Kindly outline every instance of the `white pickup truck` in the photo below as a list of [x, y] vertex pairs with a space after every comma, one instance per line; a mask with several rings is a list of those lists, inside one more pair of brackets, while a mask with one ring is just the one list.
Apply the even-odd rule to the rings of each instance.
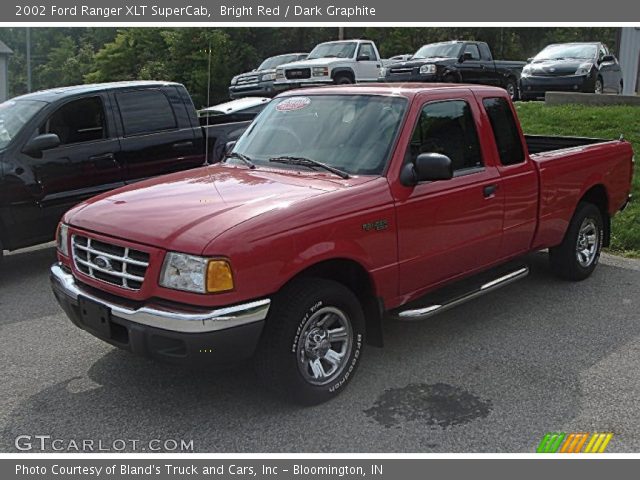
[[281, 91], [304, 86], [330, 84], [350, 84], [362, 82], [374, 82], [378, 80], [382, 63], [378, 50], [374, 42], [367, 40], [344, 40], [320, 43], [311, 52], [306, 60], [293, 62], [279, 66], [276, 70], [276, 79], [273, 86], [277, 91]]

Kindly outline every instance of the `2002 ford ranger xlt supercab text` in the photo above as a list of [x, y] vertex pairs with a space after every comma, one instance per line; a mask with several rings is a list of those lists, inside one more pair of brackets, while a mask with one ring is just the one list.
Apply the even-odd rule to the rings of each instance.
[[634, 154], [628, 141], [523, 135], [513, 106], [505, 89], [483, 86], [398, 84], [317, 88], [285, 93], [271, 102], [239, 139], [223, 163], [156, 178], [100, 195], [73, 208], [64, 216], [57, 235], [58, 261], [51, 269], [52, 287], [59, 302], [75, 325], [118, 347], [159, 359], [220, 365], [252, 358], [263, 382], [293, 401], [311, 405], [334, 397], [352, 380], [366, 343], [381, 346], [383, 318], [421, 319], [525, 276], [529, 268], [518, 259], [528, 252], [549, 248], [552, 269], [567, 280], [583, 280], [591, 274], [610, 235], [610, 218], [628, 202]]

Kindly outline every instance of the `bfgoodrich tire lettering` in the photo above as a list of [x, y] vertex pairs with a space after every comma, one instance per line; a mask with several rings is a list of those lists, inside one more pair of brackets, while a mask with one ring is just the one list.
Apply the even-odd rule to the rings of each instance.
[[327, 401], [340, 393], [353, 377], [361, 359], [365, 336], [363, 312], [357, 298], [349, 289], [337, 282], [320, 278], [301, 278], [284, 287], [275, 297], [254, 361], [255, 367], [259, 377], [266, 386], [293, 402], [306, 405], [313, 405]]
[[595, 270], [600, 256], [604, 235], [604, 231], [602, 213], [598, 207], [590, 203], [580, 202], [569, 225], [563, 241], [560, 245], [549, 249], [549, 256], [552, 269], [559, 276], [565, 279], [576, 281], [584, 280]]

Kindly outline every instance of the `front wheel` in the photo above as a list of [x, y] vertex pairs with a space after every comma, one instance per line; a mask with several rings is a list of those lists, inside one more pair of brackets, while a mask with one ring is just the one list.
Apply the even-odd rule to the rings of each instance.
[[346, 74], [339, 74], [335, 76], [334, 80], [334, 84], [339, 85], [344, 85], [353, 84], [354, 82], [350, 76]]
[[594, 87], [594, 93], [597, 94], [603, 94], [604, 90], [603, 85], [603, 81], [601, 77], [598, 77], [596, 80]]
[[364, 315], [358, 299], [348, 288], [337, 282], [319, 278], [303, 278], [293, 282], [275, 296], [254, 361], [257, 374], [265, 385], [293, 402], [305, 405], [315, 405], [329, 400], [341, 392], [352, 378], [361, 358], [364, 345], [365, 329]]
[[564, 279], [576, 281], [584, 280], [591, 275], [598, 263], [602, 247], [604, 235], [603, 220], [601, 210], [591, 203], [581, 202], [578, 207], [570, 223], [564, 239], [560, 245], [549, 250], [551, 267], [556, 274]]
[[513, 79], [509, 79], [505, 88], [512, 101], [515, 101], [519, 99], [519, 95], [518, 86], [517, 82]]

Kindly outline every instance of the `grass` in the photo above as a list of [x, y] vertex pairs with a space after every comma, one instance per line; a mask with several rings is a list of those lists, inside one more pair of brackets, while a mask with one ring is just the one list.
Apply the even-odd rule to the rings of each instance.
[[[516, 106], [524, 132], [530, 134], [581, 136], [616, 139], [623, 133], [625, 139], [632, 143], [636, 157], [640, 159], [640, 106], [593, 106], [573, 105], [547, 106], [542, 102], [517, 102]], [[640, 162], [636, 162], [632, 190], [634, 200], [623, 212], [616, 215], [613, 221], [610, 251], [632, 257], [640, 258], [640, 197]]]

